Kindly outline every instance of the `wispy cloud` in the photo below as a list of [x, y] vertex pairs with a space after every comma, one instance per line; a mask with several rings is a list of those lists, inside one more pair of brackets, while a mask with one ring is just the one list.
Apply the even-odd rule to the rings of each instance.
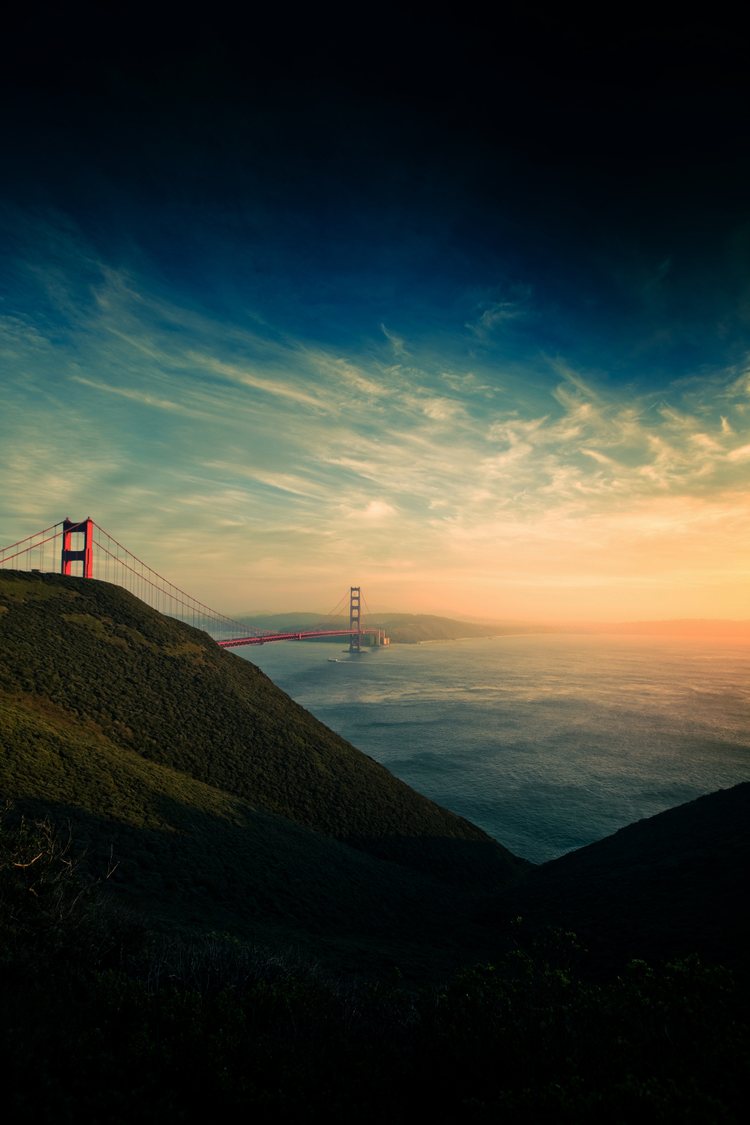
[[735, 448], [731, 450], [727, 453], [727, 460], [733, 463], [743, 463], [750, 460], [750, 444], [746, 444]]
[[[329, 577], [383, 583], [396, 599], [419, 576], [410, 596], [421, 597], [425, 586], [472, 590], [483, 607], [492, 582], [498, 607], [505, 588], [537, 590], [528, 606], [554, 606], [553, 590], [586, 588], [612, 592], [620, 581], [634, 592], [652, 589], [667, 598], [669, 567], [703, 591], [723, 582], [739, 597], [750, 546], [747, 469], [750, 458], [750, 379], [742, 368], [714, 372], [710, 379], [676, 381], [657, 390], [621, 388], [561, 357], [511, 363], [490, 345], [507, 324], [529, 314], [530, 292], [512, 291], [480, 306], [468, 341], [459, 322], [455, 336], [464, 343], [447, 358], [433, 342], [408, 341], [377, 323], [366, 346], [346, 348], [282, 331], [254, 319], [211, 315], [173, 292], [166, 296], [152, 278], [110, 268], [67, 229], [57, 243], [51, 280], [38, 261], [33, 283], [43, 289], [45, 316], [17, 308], [0, 320], [0, 344], [5, 372], [0, 433], [0, 468], [4, 485], [0, 521], [9, 542], [32, 523], [91, 513], [155, 566], [196, 594], [238, 608], [249, 590], [248, 605], [269, 605]], [[583, 617], [584, 601], [568, 609]]]
[[325, 411], [331, 409], [330, 402], [324, 401], [322, 396], [310, 393], [296, 385], [292, 376], [285, 380], [279, 377], [269, 378], [239, 364], [225, 362], [207, 354], [187, 352], [185, 359], [197, 368], [228, 380], [241, 386], [259, 390], [268, 395], [275, 396], [306, 406]]
[[525, 316], [528, 312], [531, 296], [531, 287], [524, 285], [513, 285], [505, 296], [497, 299], [489, 299], [480, 303], [475, 319], [466, 322], [465, 327], [476, 337], [483, 340], [488, 338], [499, 329]]
[[382, 322], [379, 327], [391, 346], [394, 355], [400, 358], [408, 355], [405, 340], [403, 338], [387, 328]]
[[199, 412], [188, 409], [182, 404], [171, 400], [160, 398], [146, 392], [131, 388], [115, 386], [99, 382], [77, 375], [71, 375], [71, 381], [92, 389], [121, 397], [144, 406], [179, 413], [183, 413], [189, 416], [200, 417]]

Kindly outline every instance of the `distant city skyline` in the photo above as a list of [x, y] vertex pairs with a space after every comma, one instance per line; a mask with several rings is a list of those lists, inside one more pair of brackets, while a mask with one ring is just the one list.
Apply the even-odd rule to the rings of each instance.
[[79, 47], [70, 66], [55, 55], [55, 39], [33, 41], [5, 83], [4, 169], [0, 190], [0, 365], [0, 546], [61, 518], [91, 516], [172, 581], [225, 613], [329, 609], [349, 585], [362, 585], [374, 610], [540, 621], [750, 617], [750, 217], [742, 42], [705, 24], [614, 45], [561, 28], [514, 27], [494, 52], [461, 30], [411, 56], [403, 41], [382, 57], [375, 41], [356, 58], [339, 38], [306, 55], [303, 40], [246, 56], [227, 39], [185, 44], [165, 61], [157, 42], [135, 57], [132, 42], [91, 61]]

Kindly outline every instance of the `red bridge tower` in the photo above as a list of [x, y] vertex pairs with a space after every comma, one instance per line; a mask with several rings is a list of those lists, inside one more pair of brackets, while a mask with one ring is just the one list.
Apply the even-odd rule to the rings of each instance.
[[349, 653], [361, 653], [361, 629], [360, 606], [360, 597], [361, 591], [360, 587], [350, 587], [350, 619], [349, 626], [350, 630], [357, 630], [350, 635]]
[[[66, 518], [63, 522], [63, 532], [61, 558], [61, 574], [71, 575], [71, 563], [75, 561], [81, 561], [83, 565], [82, 577], [93, 578], [93, 522], [90, 517], [83, 521], [73, 522]], [[83, 535], [83, 546], [79, 549], [72, 549], [72, 535]]]

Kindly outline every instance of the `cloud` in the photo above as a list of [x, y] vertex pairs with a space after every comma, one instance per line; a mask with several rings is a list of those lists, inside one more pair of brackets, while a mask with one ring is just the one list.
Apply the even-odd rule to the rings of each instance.
[[609, 457], [597, 450], [581, 447], [580, 452], [584, 455], [591, 458], [600, 464], [609, 467], [617, 468], [618, 464], [615, 460]]
[[437, 398], [425, 398], [420, 403], [420, 408], [426, 417], [434, 421], [442, 422], [454, 419], [459, 415], [463, 415], [465, 411], [461, 403], [450, 399]]
[[390, 344], [394, 354], [398, 357], [403, 357], [408, 355], [404, 339], [388, 329], [382, 322], [379, 327]]
[[151, 394], [132, 388], [114, 386], [95, 381], [82, 376], [73, 375], [69, 377], [71, 381], [98, 391], [118, 396], [148, 407], [171, 412], [180, 413], [193, 417], [200, 417], [200, 413], [189, 409], [182, 404], [168, 399], [159, 398]]
[[475, 337], [485, 340], [494, 334], [497, 329], [515, 321], [527, 315], [531, 296], [531, 287], [523, 285], [511, 286], [510, 295], [499, 299], [488, 300], [481, 303], [477, 317], [464, 325]]
[[733, 463], [743, 463], [750, 460], [750, 444], [748, 444], [731, 450], [727, 455], [727, 460]]
[[387, 345], [345, 346], [283, 332], [252, 317], [214, 317], [174, 291], [165, 296], [154, 278], [104, 268], [87, 249], [78, 263], [70, 236], [47, 297], [57, 305], [58, 321], [20, 310], [0, 321], [5, 376], [0, 424], [1, 525], [13, 541], [20, 518], [46, 525], [65, 515], [90, 513], [149, 562], [204, 600], [270, 583], [284, 596], [289, 576], [323, 578], [344, 568], [359, 575], [420, 574], [438, 584], [499, 589], [505, 584], [608, 588], [631, 567], [632, 575], [666, 574], [667, 563], [706, 576], [711, 568], [735, 575], [750, 544], [744, 510], [750, 453], [748, 375], [738, 369], [641, 391], [589, 373], [565, 356], [511, 361], [489, 339], [526, 313], [531, 294], [512, 291], [479, 307], [473, 337], [484, 339], [479, 360], [458, 323], [449, 354], [410, 333], [408, 357], [401, 337], [381, 326]]
[[226, 362], [205, 354], [188, 352], [186, 358], [197, 367], [245, 387], [259, 390], [266, 394], [278, 397], [323, 411], [328, 411], [332, 409], [330, 401], [325, 401], [322, 396], [309, 393], [295, 385], [291, 378], [285, 379], [281, 377], [272, 378], [258, 374], [241, 365]]
[[376, 400], [388, 395], [389, 391], [383, 372], [378, 372], [379, 378], [373, 378], [371, 374], [366, 372], [361, 365], [348, 358], [305, 343], [299, 343], [290, 353], [290, 360], [297, 356], [297, 362], [301, 361], [317, 375], [337, 386], [346, 388], [348, 392], [356, 392], [369, 400]]
[[257, 471], [244, 473], [246, 477], [270, 488], [302, 498], [308, 498], [318, 501], [325, 494], [325, 490], [318, 486], [307, 477], [301, 477], [290, 474]]
[[495, 396], [502, 388], [497, 385], [482, 380], [473, 372], [460, 373], [453, 371], [441, 372], [440, 379], [452, 390], [465, 397], [471, 397], [478, 396], [484, 399]]
[[360, 515], [367, 521], [378, 522], [388, 519], [396, 514], [396, 508], [386, 501], [376, 499], [370, 501]]

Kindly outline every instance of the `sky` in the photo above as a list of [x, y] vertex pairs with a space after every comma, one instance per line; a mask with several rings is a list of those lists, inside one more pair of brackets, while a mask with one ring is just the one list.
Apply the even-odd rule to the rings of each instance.
[[62, 519], [91, 517], [140, 557], [190, 593], [225, 613], [329, 609], [351, 585], [361, 585], [371, 609], [536, 621], [750, 618], [750, 218], [746, 43], [737, 29], [708, 22], [612, 29], [508, 16], [500, 33], [477, 24], [431, 25], [381, 10], [368, 32], [310, 17], [305, 25], [265, 16], [248, 34], [230, 26], [87, 25], [92, 49], [64, 11], [41, 31], [32, 12], [18, 16], [4, 58], [0, 245], [0, 545]]

